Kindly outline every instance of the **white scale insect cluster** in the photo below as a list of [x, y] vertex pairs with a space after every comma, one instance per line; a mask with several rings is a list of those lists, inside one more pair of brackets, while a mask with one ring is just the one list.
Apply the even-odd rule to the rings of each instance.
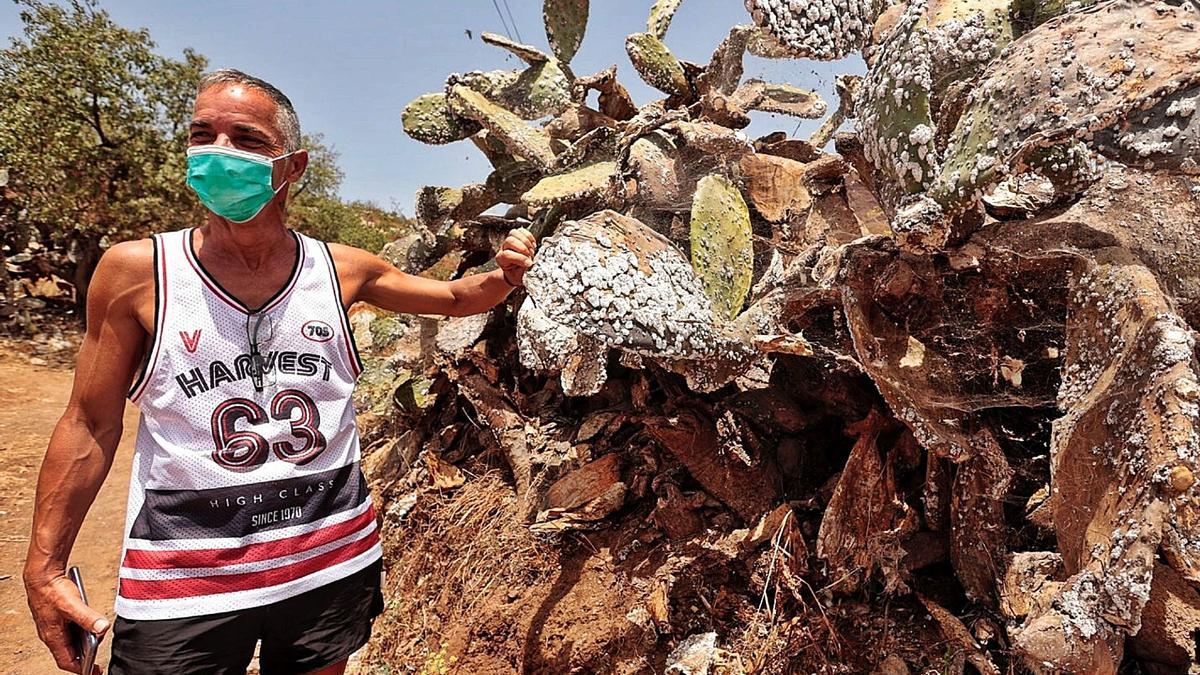
[[548, 308], [551, 320], [605, 341], [610, 346], [651, 356], [675, 358], [699, 358], [714, 352], [717, 340], [713, 327], [711, 303], [705, 295], [690, 264], [672, 248], [645, 253], [642, 260], [633, 252], [617, 246], [602, 233], [590, 239], [569, 230], [543, 243], [537, 262], [528, 275], [526, 284], [538, 305]]
[[[916, 1], [908, 5], [888, 38], [876, 52], [877, 66], [871, 69], [861, 87], [856, 102], [857, 126], [867, 159], [877, 167], [887, 170], [904, 186], [906, 192], [913, 192], [931, 178], [932, 168], [940, 163], [928, 117], [928, 99], [932, 86], [933, 58], [925, 30], [917, 28], [926, 10], [925, 1]], [[916, 124], [904, 125], [907, 120], [917, 120]]]
[[767, 29], [774, 37], [797, 55], [822, 60], [838, 59], [863, 46], [870, 34], [876, 16], [875, 3], [871, 0], [746, 0], [746, 7], [757, 25]]

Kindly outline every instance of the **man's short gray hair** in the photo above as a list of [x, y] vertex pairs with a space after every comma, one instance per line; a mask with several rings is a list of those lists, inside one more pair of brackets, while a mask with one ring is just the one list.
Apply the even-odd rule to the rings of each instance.
[[284, 138], [285, 152], [292, 152], [300, 148], [301, 134], [298, 117], [289, 98], [276, 87], [268, 82], [235, 69], [218, 69], [202, 75], [197, 85], [197, 95], [218, 84], [241, 84], [258, 90], [269, 96], [277, 104], [276, 125]]

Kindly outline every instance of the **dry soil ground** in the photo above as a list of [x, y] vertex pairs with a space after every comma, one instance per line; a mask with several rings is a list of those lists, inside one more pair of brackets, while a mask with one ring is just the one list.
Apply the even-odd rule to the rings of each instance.
[[[0, 673], [39, 675], [60, 672], [38, 639], [28, 612], [21, 576], [30, 526], [37, 473], [49, 435], [70, 394], [72, 375], [68, 368], [30, 365], [28, 357], [9, 345], [0, 345]], [[132, 407], [126, 408], [125, 433], [111, 473], [86, 520], [70, 561], [82, 569], [91, 604], [112, 617], [126, 497], [137, 417]], [[100, 663], [108, 662], [108, 640], [102, 644]]]

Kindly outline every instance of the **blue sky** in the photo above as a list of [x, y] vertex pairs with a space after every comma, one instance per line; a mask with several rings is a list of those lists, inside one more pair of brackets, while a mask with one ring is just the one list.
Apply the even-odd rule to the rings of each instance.
[[[489, 164], [468, 141], [441, 147], [423, 145], [405, 136], [398, 116], [407, 102], [423, 93], [441, 90], [448, 73], [522, 67], [515, 58], [478, 40], [481, 31], [505, 32], [491, 0], [397, 0], [240, 2], [215, 0], [193, 3], [162, 0], [101, 0], [101, 4], [121, 26], [148, 28], [162, 54], [178, 57], [186, 46], [206, 56], [213, 67], [235, 67], [267, 79], [285, 91], [296, 106], [305, 132], [319, 132], [340, 154], [340, 164], [346, 175], [341, 191], [344, 198], [370, 200], [411, 214], [414, 191], [426, 184], [455, 185], [485, 178]], [[662, 97], [639, 80], [624, 52], [624, 37], [644, 29], [651, 0], [600, 0], [592, 2], [591, 18], [583, 45], [572, 66], [581, 76], [617, 63], [619, 77], [640, 104]], [[685, 0], [665, 40], [679, 57], [704, 64], [732, 25], [750, 22], [741, 0]], [[837, 72], [861, 72], [861, 64], [828, 64], [805, 61], [769, 61], [748, 57], [746, 75], [821, 90], [833, 106], [832, 79]], [[515, 24], [525, 42], [545, 48], [546, 42], [541, 20], [541, 0], [508, 0]], [[779, 130], [794, 132], [797, 119], [762, 114], [747, 131], [753, 135]], [[22, 32], [17, 7], [8, 1], [0, 3], [0, 36], [9, 37]], [[807, 136], [820, 120], [802, 123], [798, 135]]]

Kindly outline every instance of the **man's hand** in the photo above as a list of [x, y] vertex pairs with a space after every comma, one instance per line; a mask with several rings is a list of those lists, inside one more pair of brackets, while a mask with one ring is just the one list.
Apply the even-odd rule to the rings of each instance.
[[[83, 603], [75, 586], [63, 572], [48, 579], [38, 579], [27, 574], [25, 580], [28, 602], [40, 638], [50, 650], [58, 667], [66, 672], [79, 673], [77, 646], [73, 642], [68, 622], [84, 627], [100, 636], [108, 630], [109, 622], [103, 615]], [[100, 675], [100, 667], [94, 667], [92, 673], [82, 675]]]
[[532, 266], [537, 244], [533, 235], [526, 228], [518, 228], [510, 231], [496, 257], [496, 262], [504, 274], [506, 281], [513, 286], [523, 286], [523, 278], [526, 270]]

